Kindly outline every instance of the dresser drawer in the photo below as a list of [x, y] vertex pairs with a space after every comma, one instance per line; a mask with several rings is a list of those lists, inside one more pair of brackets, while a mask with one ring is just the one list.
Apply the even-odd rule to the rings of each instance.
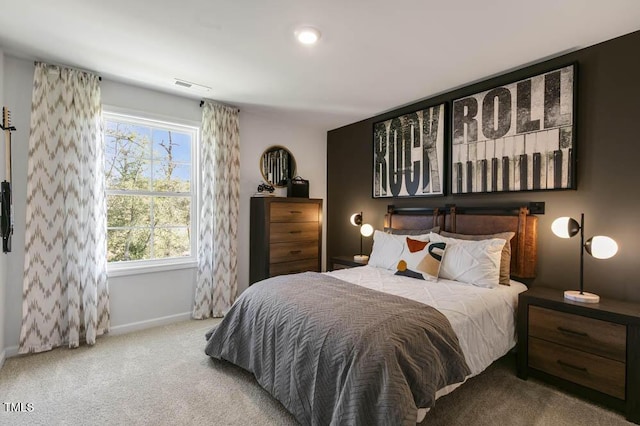
[[270, 226], [270, 242], [273, 243], [280, 242], [303, 241], [318, 241], [319, 237], [319, 228], [317, 222], [292, 222], [290, 223], [284, 222], [282, 223], [272, 223]]
[[270, 222], [319, 222], [319, 208], [318, 204], [312, 203], [307, 204], [303, 203], [291, 203], [284, 202], [280, 203], [272, 203], [270, 207]]
[[552, 310], [535, 306], [529, 306], [529, 335], [535, 337], [588, 352], [618, 361], [624, 362], [626, 358], [626, 326], [618, 324]]
[[306, 259], [302, 260], [289, 262], [273, 263], [269, 265], [270, 271], [270, 276], [274, 276], [279, 275], [295, 273], [310, 271], [319, 272], [318, 265], [318, 259]]
[[305, 259], [314, 259], [316, 263], [319, 255], [318, 248], [318, 242], [310, 241], [306, 242], [296, 242], [276, 243], [270, 244], [270, 264]]
[[529, 366], [545, 372], [602, 392], [620, 399], [625, 399], [625, 363], [602, 357], [532, 337], [529, 338], [528, 354]]

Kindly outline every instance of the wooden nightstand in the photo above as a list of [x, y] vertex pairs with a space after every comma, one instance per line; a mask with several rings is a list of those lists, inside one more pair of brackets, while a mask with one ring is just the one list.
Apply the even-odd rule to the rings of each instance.
[[353, 256], [336, 256], [331, 258], [331, 265], [332, 265], [331, 269], [333, 270], [350, 268], [355, 267], [367, 265], [367, 261], [363, 262], [358, 262], [354, 260]]
[[629, 421], [640, 423], [640, 304], [625, 302], [602, 298], [598, 304], [588, 304], [569, 301], [564, 299], [562, 290], [536, 287], [520, 294], [518, 309], [518, 346], [517, 369], [518, 377], [525, 379], [530, 375], [623, 412]]

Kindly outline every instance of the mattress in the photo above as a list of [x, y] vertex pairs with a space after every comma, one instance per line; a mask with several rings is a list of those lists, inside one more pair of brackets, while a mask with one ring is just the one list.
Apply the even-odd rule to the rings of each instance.
[[[395, 275], [391, 270], [365, 266], [327, 272], [327, 274], [354, 284], [417, 301], [434, 307], [446, 316], [458, 337], [461, 348], [471, 372], [467, 379], [476, 375], [483, 371], [494, 361], [508, 353], [516, 344], [516, 313], [518, 294], [528, 289], [524, 284], [511, 279], [509, 287], [501, 285], [494, 289], [483, 288], [455, 281], [440, 279], [436, 282], [422, 280]], [[439, 390], [436, 396], [440, 398], [453, 390], [462, 383]], [[417, 421], [420, 422], [426, 413], [426, 409], [419, 412]]]

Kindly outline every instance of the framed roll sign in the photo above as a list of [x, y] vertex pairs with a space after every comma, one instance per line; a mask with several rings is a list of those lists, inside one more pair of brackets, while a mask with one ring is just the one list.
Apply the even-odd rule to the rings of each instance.
[[374, 124], [373, 193], [373, 198], [393, 197], [440, 196], [444, 194], [444, 176], [443, 169], [445, 104], [430, 107]]
[[452, 106], [452, 140], [450, 160], [451, 194], [568, 189], [575, 189], [575, 112], [576, 64], [568, 66], [468, 96], [454, 100]]

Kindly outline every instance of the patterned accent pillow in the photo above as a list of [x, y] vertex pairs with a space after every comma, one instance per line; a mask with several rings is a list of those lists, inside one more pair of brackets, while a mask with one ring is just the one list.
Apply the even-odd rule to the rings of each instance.
[[402, 259], [398, 262], [397, 267], [396, 275], [400, 275], [420, 279], [432, 281], [437, 281], [439, 275], [440, 267], [446, 248], [446, 243], [442, 242], [428, 242], [416, 240], [407, 237], [406, 246], [407, 250], [403, 253]]
[[[406, 236], [391, 234], [376, 230], [373, 236], [373, 245], [371, 254], [367, 265], [395, 271], [398, 263], [402, 256], [407, 250], [406, 245]], [[428, 241], [429, 234], [412, 236], [412, 239], [422, 241]]]
[[511, 239], [515, 236], [515, 232], [505, 232], [493, 234], [476, 235], [460, 234], [443, 231], [439, 234], [444, 237], [466, 240], [471, 240], [476, 241], [497, 238], [504, 239], [506, 242], [502, 250], [501, 255], [499, 278], [499, 284], [503, 285], [510, 286], [511, 247]]
[[410, 253], [414, 253], [422, 250], [427, 246], [428, 242], [428, 241], [415, 240], [408, 237], [407, 236], [406, 241], [407, 247]]

